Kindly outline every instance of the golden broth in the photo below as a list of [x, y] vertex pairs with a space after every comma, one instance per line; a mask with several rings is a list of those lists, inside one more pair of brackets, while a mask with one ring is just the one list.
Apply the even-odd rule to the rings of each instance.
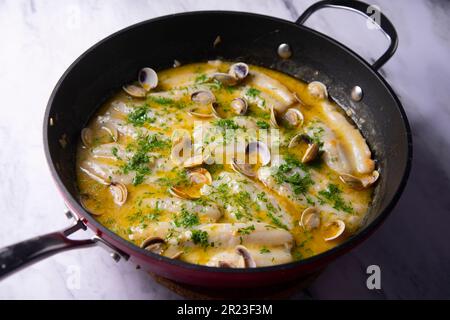
[[[145, 169], [148, 162], [145, 158], [130, 164], [139, 148], [135, 142], [141, 138], [121, 133], [125, 124], [139, 130], [147, 129], [161, 134], [160, 138], [151, 141], [149, 148], [157, 154], [156, 159], [162, 159], [163, 166], [170, 163], [172, 133], [180, 128], [193, 132], [195, 121], [200, 121], [186, 112], [194, 106], [189, 93], [177, 99], [151, 96], [143, 99], [131, 97], [121, 90], [104, 104], [88, 125], [92, 140], [89, 147], [80, 142], [77, 153], [77, 178], [83, 204], [102, 224], [125, 239], [141, 246], [143, 239], [140, 234], [152, 235], [144, 230], [164, 222], [173, 222], [180, 218], [179, 213], [142, 207], [142, 203], [156, 199], [166, 199], [170, 197], [169, 188], [185, 183], [187, 169], [177, 166], [168, 170]], [[257, 186], [257, 190], [276, 202], [290, 217], [288, 231], [293, 237], [287, 257], [279, 260], [275, 253], [270, 263], [260, 257], [260, 265], [276, 264], [306, 258], [325, 251], [339, 244], [358, 229], [371, 202], [372, 188], [357, 190], [351, 188], [339, 179], [339, 173], [329, 168], [320, 157], [312, 163], [304, 165], [311, 175], [321, 179], [305, 185], [307, 190], [319, 185], [317, 194], [310, 196], [315, 200], [305, 205], [304, 201], [294, 201], [262, 183], [259, 179], [241, 177], [246, 181]], [[207, 75], [218, 71], [227, 73], [230, 63], [197, 63], [158, 72], [159, 85], [149, 93], [167, 92], [197, 84], [208, 85]], [[321, 100], [313, 97], [308, 91], [308, 85], [283, 73], [250, 65], [250, 71], [262, 73], [278, 81], [301, 100], [300, 110], [304, 117], [303, 127], [318, 121], [328, 126], [329, 121], [320, 105]], [[199, 242], [187, 241], [169, 244], [170, 248], [160, 253], [171, 257], [174, 252], [183, 252], [178, 258], [187, 262], [211, 265], [211, 258], [223, 251], [233, 255], [234, 249], [224, 245]], [[238, 89], [245, 84], [228, 87], [213, 82], [210, 88], [217, 100], [217, 111], [222, 118], [234, 119], [230, 106], [232, 100], [242, 94]], [[111, 148], [111, 156], [99, 159], [92, 157], [97, 147], [113, 142], [110, 132], [105, 127], [100, 117], [112, 117], [119, 122], [119, 133], [116, 142], [130, 154], [126, 157], [117, 156], [117, 149]], [[342, 208], [326, 212], [319, 209], [320, 223], [318, 228], [307, 230], [298, 224], [303, 210], [312, 205], [320, 206], [320, 201], [324, 206]], [[124, 171], [134, 177], [132, 183], [126, 184], [128, 195], [125, 203], [120, 206], [115, 203], [108, 184], [115, 181], [114, 175], [124, 175]], [[264, 210], [258, 208], [244, 191], [238, 194], [251, 208], [251, 217], [245, 217], [246, 223], [259, 222], [278, 228], [281, 224]], [[194, 222], [183, 222], [187, 231], [207, 223], [237, 223], [241, 220], [232, 214], [224, 214], [216, 221], [209, 220], [208, 216], [199, 215], [195, 212], [188, 212]], [[106, 183], [101, 184], [81, 169], [88, 162], [116, 168], [112, 175], [105, 179]], [[269, 123], [268, 112], [250, 102], [246, 115], [264, 128]], [[337, 217], [349, 221], [345, 233], [334, 240], [325, 241], [333, 227], [329, 225]], [[279, 244], [273, 247], [266, 244], [248, 243], [243, 244], [262, 255], [284, 250]], [[291, 149], [282, 144], [280, 148], [281, 157], [287, 154], [300, 162], [306, 149], [306, 144]], [[236, 175], [229, 164], [205, 166], [210, 172], [214, 182], [224, 171]], [[280, 137], [285, 140], [302, 131], [302, 127], [289, 129], [280, 125]], [[345, 131], [333, 130], [341, 145], [349, 149]], [[132, 112], [118, 112], [115, 108], [118, 102], [123, 102]], [[249, 93], [256, 95], [263, 93], [271, 94], [270, 89], [258, 88]], [[218, 123], [215, 118], [200, 120], [209, 123]], [[228, 197], [225, 202], [233, 203], [241, 200]], [[205, 194], [200, 201], [215, 201]], [[154, 119], [145, 115], [148, 110], [153, 111]], [[246, 237], [245, 232], [239, 233], [235, 237]], [[149, 182], [148, 177], [157, 178]], [[223, 213], [227, 209], [219, 206]], [[302, 197], [308, 196], [308, 191]], [[335, 187], [326, 189], [330, 185]]]

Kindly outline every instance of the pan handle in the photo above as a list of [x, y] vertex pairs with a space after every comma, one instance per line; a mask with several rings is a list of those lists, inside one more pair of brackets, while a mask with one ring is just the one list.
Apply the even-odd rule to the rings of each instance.
[[[316, 3], [311, 6], [297, 19], [296, 23], [301, 25], [315, 12], [323, 8], [327, 7], [340, 8], [354, 11], [372, 20], [373, 23], [379, 27], [390, 41], [389, 47], [386, 51], [372, 66], [373, 69], [378, 70], [393, 56], [398, 46], [398, 36], [395, 28], [388, 18], [375, 7], [360, 1], [350, 0], [324, 0]], [[379, 16], [378, 21], [368, 15], [378, 12]]]
[[27, 266], [57, 253], [68, 250], [93, 246], [98, 242], [96, 238], [81, 240], [73, 240], [68, 238], [69, 235], [81, 229], [86, 230], [86, 226], [81, 220], [77, 220], [73, 226], [60, 231], [51, 233], [14, 244], [4, 248], [0, 249], [0, 280]]

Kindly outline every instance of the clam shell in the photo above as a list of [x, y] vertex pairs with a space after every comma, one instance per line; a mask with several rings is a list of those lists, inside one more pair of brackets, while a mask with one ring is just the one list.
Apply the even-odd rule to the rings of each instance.
[[117, 129], [118, 128], [113, 128], [105, 126], [104, 126], [100, 128], [105, 131], [110, 135], [114, 142], [117, 142], [119, 137], [119, 133]]
[[249, 143], [246, 148], [246, 153], [250, 156], [256, 152], [258, 156], [258, 159], [253, 159], [255, 160], [259, 160], [262, 166], [265, 166], [270, 163], [271, 159], [271, 155], [270, 151], [268, 147], [265, 143], [259, 141], [255, 141]]
[[318, 81], [314, 81], [308, 84], [308, 91], [310, 95], [318, 99], [327, 99], [328, 97], [328, 92], [326, 86], [322, 83]]
[[191, 99], [192, 101], [203, 105], [207, 105], [212, 103], [216, 101], [216, 99], [214, 95], [211, 91], [205, 90], [200, 90], [193, 93], [192, 92]]
[[361, 177], [361, 178], [348, 174], [341, 174], [339, 177], [342, 182], [350, 187], [354, 189], [359, 190], [365, 189], [371, 186], [378, 180], [379, 176], [379, 172], [375, 170], [371, 175]]
[[304, 117], [302, 113], [299, 109], [293, 108], [289, 108], [285, 113], [283, 117], [286, 122], [291, 126], [293, 127], [297, 127], [303, 125], [304, 119]]
[[231, 76], [239, 81], [245, 78], [246, 78], [249, 73], [249, 67], [247, 64], [240, 62], [238, 63], [236, 63], [230, 66], [229, 73]]
[[308, 163], [316, 159], [317, 156], [319, 151], [319, 145], [316, 143], [311, 143], [313, 144], [309, 144], [302, 158], [302, 163]]
[[340, 220], [336, 220], [328, 224], [327, 228], [333, 227], [336, 229], [335, 233], [323, 239], [326, 241], [331, 241], [336, 239], [342, 235], [344, 233], [346, 225], [345, 225], [344, 221]]
[[252, 165], [245, 163], [237, 163], [236, 159], [233, 158], [231, 162], [231, 166], [233, 170], [239, 173], [249, 177], [255, 177], [256, 175], [256, 171], [255, 173], [254, 168]]
[[227, 86], [233, 86], [237, 84], [238, 83], [238, 79], [229, 74], [225, 73], [214, 73], [212, 76], [212, 78], [218, 81]]
[[139, 83], [143, 89], [147, 92], [156, 87], [157, 87], [158, 83], [158, 77], [157, 73], [151, 68], [147, 67], [140, 70], [138, 75], [138, 79]]
[[241, 245], [237, 245], [235, 249], [237, 254], [241, 256], [243, 256], [242, 257], [244, 261], [244, 267], [247, 268], [254, 268], [256, 267], [256, 263], [248, 249], [245, 246]]
[[118, 206], [122, 206], [126, 202], [128, 193], [127, 189], [125, 185], [121, 183], [111, 183], [109, 187], [110, 193], [112, 194], [114, 201]]
[[312, 207], [308, 207], [310, 208], [305, 209], [302, 213], [300, 221], [300, 226], [302, 226], [305, 230], [309, 231], [313, 229], [318, 228], [320, 225], [320, 219], [319, 212], [316, 208]]
[[247, 112], [248, 106], [248, 104], [246, 100], [242, 98], [236, 98], [231, 101], [230, 106], [234, 113], [238, 115], [243, 115]]
[[89, 128], [83, 128], [81, 132], [81, 140], [83, 145], [87, 148], [89, 148], [91, 145], [92, 147], [93, 137], [93, 131]]
[[146, 97], [146, 93], [147, 93], [145, 89], [139, 86], [133, 85], [126, 85], [121, 88], [127, 93], [127, 94], [133, 97], [139, 98], [143, 98]]

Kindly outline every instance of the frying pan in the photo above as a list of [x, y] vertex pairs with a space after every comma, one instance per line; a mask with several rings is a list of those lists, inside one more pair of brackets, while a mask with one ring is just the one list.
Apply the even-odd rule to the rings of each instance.
[[[317, 10], [329, 6], [348, 9], [367, 17], [372, 7], [364, 3], [345, 0], [333, 1], [327, 0], [311, 5], [295, 23], [267, 16], [238, 12], [211, 11], [176, 14], [145, 21], [122, 30], [99, 42], [78, 58], [61, 77], [49, 99], [44, 120], [44, 142], [46, 158], [52, 175], [69, 210], [67, 214], [75, 222], [69, 228], [15, 244], [0, 250], [0, 279], [30, 264], [61, 251], [101, 245], [108, 249], [115, 260], [125, 259], [157, 275], [182, 283], [215, 288], [267, 286], [291, 281], [317, 271], [367, 238], [391, 212], [401, 195], [409, 174], [412, 155], [412, 144], [410, 128], [404, 110], [394, 92], [377, 71], [394, 54], [398, 42], [395, 28], [384, 15], [380, 14], [379, 28], [390, 40], [390, 46], [381, 58], [371, 65], [345, 46], [322, 34], [303, 26], [308, 17]], [[139, 69], [147, 65], [160, 70], [172, 67], [174, 58], [183, 63], [204, 61], [218, 58], [231, 61], [242, 61], [279, 70], [307, 82], [317, 80], [326, 84], [332, 98], [349, 112], [370, 145], [381, 174], [366, 223], [358, 233], [340, 245], [324, 253], [299, 261], [281, 265], [251, 269], [236, 269], [216, 268], [190, 264], [151, 253], [121, 238], [103, 226], [80, 205], [75, 174], [75, 157], [77, 141], [81, 130], [102, 103], [124, 84], [134, 80]], [[95, 233], [94, 237], [84, 240], [69, 239], [71, 233], [88, 228]], [[291, 57], [280, 58], [279, 49]], [[212, 45], [219, 35], [221, 40], [217, 46]]]

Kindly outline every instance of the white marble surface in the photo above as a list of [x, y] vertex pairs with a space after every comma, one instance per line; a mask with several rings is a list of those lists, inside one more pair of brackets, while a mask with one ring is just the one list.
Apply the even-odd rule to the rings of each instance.
[[[376, 4], [391, 18], [399, 31], [400, 44], [398, 52], [382, 71], [402, 99], [414, 132], [415, 154], [413, 171], [405, 194], [393, 214], [378, 232], [358, 248], [330, 265], [307, 291], [298, 293], [294, 298], [413, 298], [450, 297], [450, 245], [446, 237], [450, 226], [449, 170], [450, 136], [450, 63], [450, 2], [443, 0], [392, 1], [376, 0]], [[200, 1], [112, 0], [108, 1], [0, 0], [0, 106], [1, 110], [0, 125], [0, 247], [21, 240], [67, 226], [63, 203], [52, 181], [44, 159], [41, 127], [46, 102], [55, 83], [73, 60], [89, 47], [106, 36], [126, 26], [157, 16], [179, 12], [209, 9], [224, 9], [256, 12], [293, 20], [314, 0], [256, 0]], [[105, 251], [98, 248], [63, 253], [32, 266], [0, 283], [0, 299], [175, 299], [180, 298], [128, 263], [114, 263]], [[337, 37], [370, 59], [382, 52], [385, 42], [379, 34], [363, 28], [363, 18], [327, 10], [312, 18], [307, 24]], [[377, 263], [382, 269], [382, 290], [370, 291], [366, 288], [366, 266]], [[80, 286], [71, 282], [71, 275], [79, 270]]]

